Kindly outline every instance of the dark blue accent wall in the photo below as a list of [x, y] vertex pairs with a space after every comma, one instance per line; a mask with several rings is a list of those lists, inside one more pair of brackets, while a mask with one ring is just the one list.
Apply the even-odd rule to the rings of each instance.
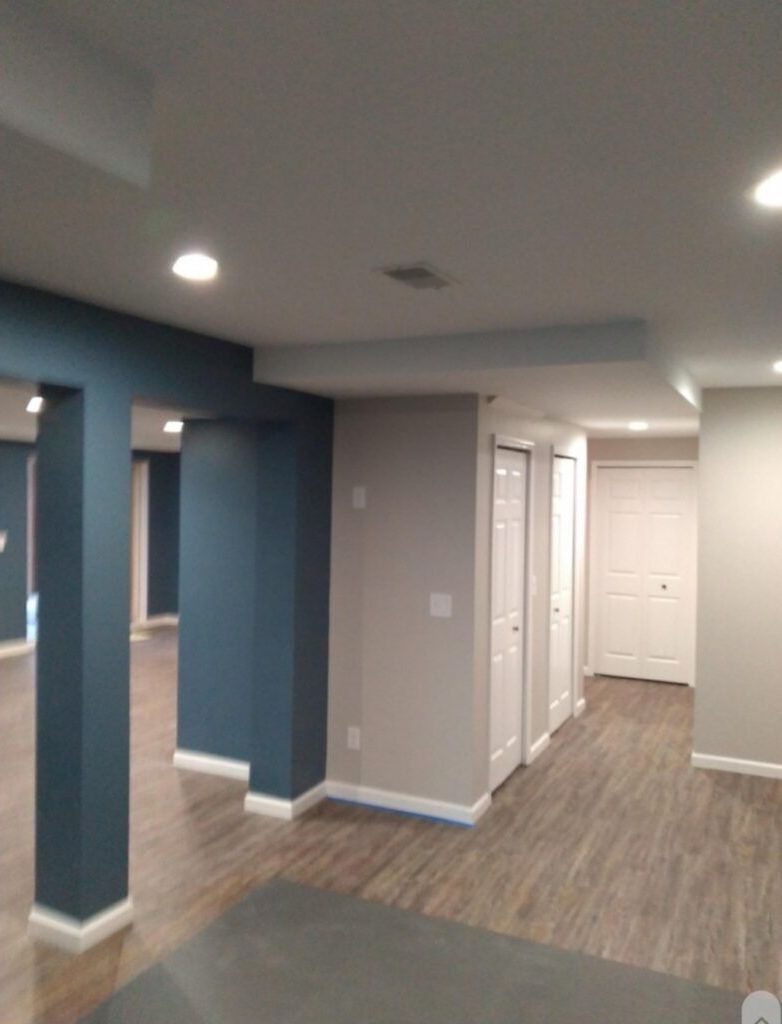
[[180, 475], [180, 457], [178, 453], [145, 451], [134, 451], [134, 459], [143, 459], [149, 466], [148, 582], [147, 607], [148, 616], [175, 614], [178, 609], [179, 564]]
[[181, 555], [180, 682], [178, 706], [178, 747], [248, 761], [251, 754], [251, 716], [254, 670], [253, 657], [256, 586], [255, 541], [256, 528], [257, 424], [232, 421], [208, 421], [186, 424], [182, 439], [181, 472]]
[[43, 389], [47, 406], [39, 421], [37, 510], [39, 617], [37, 664], [36, 887], [36, 901], [78, 919], [85, 919], [123, 898], [127, 890], [129, 765], [129, 646], [128, 642], [129, 596], [130, 413], [103, 390]]
[[0, 442], [0, 531], [7, 531], [7, 544], [4, 552], [0, 554], [0, 641], [23, 639], [26, 633], [27, 563], [27, 495], [28, 461], [33, 449], [32, 445], [10, 442]]
[[[203, 689], [200, 744], [207, 751], [248, 749], [248, 732], [236, 731], [232, 747], [208, 727], [222, 704], [242, 711], [250, 726], [249, 753], [254, 788], [282, 797], [293, 795], [324, 777], [332, 402], [252, 382], [252, 354], [249, 349], [0, 281], [0, 376], [48, 384], [49, 407], [42, 416], [39, 442], [39, 657], [38, 658], [36, 901], [81, 920], [127, 896], [129, 743], [128, 617], [129, 617], [130, 408], [134, 399], [205, 410], [240, 423], [205, 453], [201, 484], [231, 485], [216, 495], [212, 486], [212, 508], [196, 510], [186, 499], [185, 458], [182, 465], [181, 552], [207, 552], [200, 575], [180, 562], [180, 690], [204, 678], [196, 672], [199, 623], [213, 623], [209, 653], [210, 690]], [[255, 447], [255, 467], [244, 484], [236, 473]], [[221, 590], [233, 565], [240, 582], [224, 597]], [[225, 600], [225, 615], [215, 616], [215, 596]], [[242, 502], [248, 501], [255, 511], [245, 521]], [[231, 532], [221, 516], [231, 506]], [[254, 631], [249, 659], [246, 648], [248, 630]], [[244, 640], [235, 644], [236, 626]]]

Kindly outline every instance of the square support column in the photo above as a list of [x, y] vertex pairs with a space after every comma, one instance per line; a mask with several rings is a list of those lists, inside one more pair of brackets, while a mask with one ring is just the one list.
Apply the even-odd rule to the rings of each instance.
[[77, 953], [128, 924], [133, 913], [128, 891], [129, 799], [129, 608], [130, 402], [107, 391], [46, 389], [38, 443], [38, 496], [37, 501], [39, 616], [37, 678], [36, 866], [35, 903], [30, 918], [30, 934]]
[[295, 817], [325, 797], [325, 775], [328, 671], [328, 614], [330, 526], [331, 416], [326, 421], [287, 426], [268, 427], [260, 431], [258, 458], [258, 494], [256, 635], [252, 749], [249, 793], [244, 804], [247, 811], [288, 819]]
[[187, 423], [183, 437], [180, 548], [180, 626], [178, 747], [174, 760], [177, 766], [251, 781], [246, 810], [290, 818], [323, 795], [326, 749], [329, 568], [332, 422], [330, 410], [297, 425], [221, 420]]

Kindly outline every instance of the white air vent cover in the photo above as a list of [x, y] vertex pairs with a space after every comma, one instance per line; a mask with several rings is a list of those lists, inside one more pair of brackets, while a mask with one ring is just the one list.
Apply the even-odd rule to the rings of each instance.
[[381, 268], [380, 272], [400, 283], [416, 289], [439, 289], [448, 287], [453, 281], [442, 273], [426, 263], [420, 262], [414, 264], [394, 266], [394, 267]]

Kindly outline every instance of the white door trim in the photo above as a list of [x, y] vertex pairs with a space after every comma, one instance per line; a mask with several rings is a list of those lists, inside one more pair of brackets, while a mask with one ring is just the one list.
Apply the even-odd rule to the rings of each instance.
[[[598, 459], [591, 463], [589, 484], [588, 561], [589, 566], [588, 623], [588, 666], [597, 665], [597, 608], [598, 604], [597, 525], [595, 513], [597, 498], [597, 484], [598, 470], [602, 468], [686, 468], [694, 470], [697, 488], [698, 460], [612, 460]], [[697, 577], [693, 582], [694, 590], [697, 599]], [[697, 528], [697, 498], [695, 511]], [[694, 569], [697, 573], [697, 558]], [[694, 670], [693, 681], [690, 685], [694, 685]]]
[[27, 560], [26, 567], [27, 594], [28, 598], [36, 589], [36, 499], [37, 452], [33, 452], [28, 456], [26, 476], [27, 511], [26, 524]]
[[[534, 520], [534, 490], [533, 453], [535, 442], [503, 434], [494, 434], [492, 440], [492, 464], [491, 469], [489, 570], [488, 631], [489, 641], [487, 654], [489, 678], [491, 670], [491, 605], [492, 581], [491, 576], [494, 558], [494, 508], [495, 462], [498, 448], [507, 448], [528, 453], [526, 484], [525, 531], [524, 627], [522, 669], [522, 764], [528, 765], [534, 760], [531, 713], [532, 645], [533, 632], [532, 627], [532, 567]], [[487, 751], [491, 746], [489, 739], [491, 685], [487, 689]]]
[[132, 627], [142, 624], [147, 620], [148, 612], [149, 507], [149, 459], [133, 459], [131, 466], [131, 500], [132, 504], [131, 527], [131, 548], [133, 563], [131, 568], [132, 586], [130, 617]]
[[[554, 502], [553, 487], [555, 458], [569, 458], [574, 464], [573, 495], [573, 542], [572, 591], [571, 681], [570, 685], [572, 717], [575, 717], [583, 711], [583, 699], [581, 695], [581, 678], [583, 671], [578, 653], [581, 649], [581, 636], [583, 619], [580, 596], [581, 590], [579, 547], [579, 473], [581, 468], [578, 459], [567, 446], [553, 445], [551, 457], [551, 478], [549, 490], [549, 507], [548, 511], [549, 523], [549, 600], [547, 604], [547, 614], [549, 645], [549, 656], [547, 660], [547, 670], [550, 671], [551, 601], [551, 570], [553, 550], [553, 533], [552, 522]], [[551, 724], [551, 714], [549, 709], [549, 735], [552, 731]], [[549, 700], [549, 695], [547, 690], [547, 707]], [[547, 675], [547, 688], [550, 683]]]

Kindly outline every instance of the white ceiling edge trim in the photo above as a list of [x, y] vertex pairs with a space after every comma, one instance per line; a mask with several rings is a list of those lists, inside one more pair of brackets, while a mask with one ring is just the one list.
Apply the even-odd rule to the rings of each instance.
[[328, 393], [330, 380], [351, 378], [359, 382], [362, 377], [385, 375], [401, 380], [425, 373], [517, 368], [527, 366], [548, 366], [647, 360], [648, 328], [643, 320], [628, 319], [595, 324], [544, 327], [536, 329], [443, 335], [356, 342], [269, 346], [256, 347], [254, 355], [254, 379], [259, 382], [292, 386], [306, 380], [306, 390], [318, 391], [321, 380], [324, 393]]

